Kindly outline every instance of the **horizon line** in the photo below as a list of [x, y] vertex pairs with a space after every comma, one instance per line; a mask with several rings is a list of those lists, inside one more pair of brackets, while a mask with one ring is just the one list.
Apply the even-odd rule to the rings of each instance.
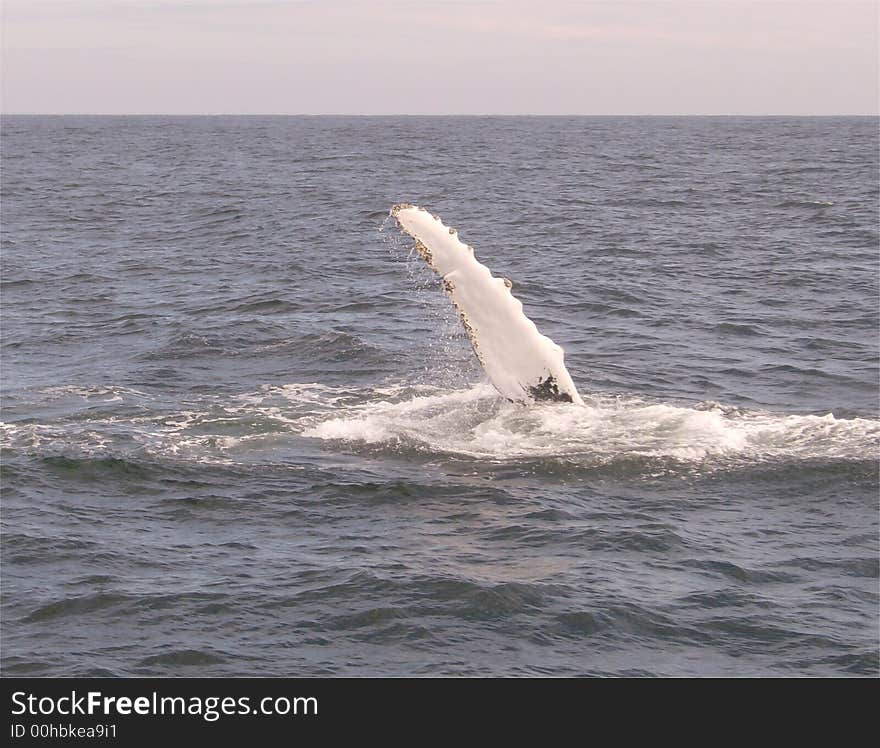
[[880, 117], [880, 112], [808, 113], [608, 113], [445, 113], [350, 113], [340, 112], [318, 113], [289, 113], [267, 112], [251, 113], [229, 112], [180, 112], [176, 113], [160, 112], [8, 112], [0, 111], [0, 116], [76, 116], [121, 117], [131, 116], [142, 117]]

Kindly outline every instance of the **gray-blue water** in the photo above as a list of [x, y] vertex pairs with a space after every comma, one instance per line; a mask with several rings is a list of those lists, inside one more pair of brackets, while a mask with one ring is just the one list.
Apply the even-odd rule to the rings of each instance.
[[[876, 118], [117, 118], [13, 116], [2, 119], [2, 662], [5, 675], [878, 675], [878, 122]], [[422, 204], [454, 226], [495, 274], [507, 276], [537, 327], [565, 348], [567, 366], [588, 405], [514, 406], [492, 394], [439, 285], [386, 216], [391, 204]]]

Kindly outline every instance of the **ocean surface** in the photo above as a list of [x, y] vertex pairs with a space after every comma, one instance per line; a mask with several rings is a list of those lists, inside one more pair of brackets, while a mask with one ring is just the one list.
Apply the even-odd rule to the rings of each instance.
[[[69, 676], [544, 676], [878, 676], [878, 457], [878, 118], [6, 117], [2, 121], [2, 667], [4, 675]], [[423, 205], [454, 227], [496, 275], [507, 276], [537, 328], [560, 344], [586, 407], [560, 403], [524, 407], [494, 395], [439, 284], [387, 215], [398, 201]]]

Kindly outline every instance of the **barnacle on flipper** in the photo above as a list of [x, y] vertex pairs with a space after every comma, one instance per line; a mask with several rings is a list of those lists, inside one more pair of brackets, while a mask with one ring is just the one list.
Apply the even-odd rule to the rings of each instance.
[[[403, 210], [417, 207], [407, 203], [401, 203], [392, 206], [390, 213], [395, 219], [400, 230], [414, 239], [414, 246], [420, 257], [433, 269], [435, 269], [432, 252], [421, 240], [410, 233], [400, 220], [399, 213]], [[425, 208], [419, 208], [421, 211]]]
[[484, 365], [484, 361], [477, 339], [476, 331], [471, 324], [470, 321], [454, 296], [455, 286], [450, 280], [443, 278], [442, 281], [443, 286], [449, 297], [470, 341], [473, 351], [481, 365]]
[[415, 238], [415, 247], [420, 256], [429, 266], [433, 268], [433, 256], [430, 250], [421, 240]]
[[390, 211], [390, 215], [396, 219], [400, 211], [410, 208], [415, 207], [410, 204], [406, 203], [402, 203], [393, 205]]
[[482, 366], [484, 362], [477, 340], [476, 332], [470, 323], [467, 317], [457, 304], [455, 304], [457, 312], [470, 341], [473, 350]]
[[512, 289], [513, 285], [512, 281], [508, 278], [507, 277], [503, 277], [502, 279], [505, 285], [508, 289]]

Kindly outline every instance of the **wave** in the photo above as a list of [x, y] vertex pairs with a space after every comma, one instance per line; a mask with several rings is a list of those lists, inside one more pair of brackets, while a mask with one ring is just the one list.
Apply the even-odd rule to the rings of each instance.
[[820, 209], [830, 207], [834, 205], [834, 201], [824, 200], [790, 199], [776, 203], [774, 207], [785, 208], [801, 208]]

